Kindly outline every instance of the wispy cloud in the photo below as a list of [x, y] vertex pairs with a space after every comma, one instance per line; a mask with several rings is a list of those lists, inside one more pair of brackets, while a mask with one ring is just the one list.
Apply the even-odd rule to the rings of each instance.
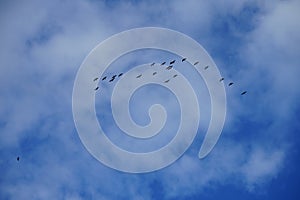
[[[299, 1], [275, 1], [271, 3], [264, 1], [218, 1], [210, 2], [189, 0], [185, 1], [157, 1], [153, 3], [148, 2], [122, 1], [109, 2], [103, 1], [78, 1], [24, 2], [2, 2], [0, 16], [0, 86], [0, 167], [1, 171], [0, 186], [0, 198], [7, 199], [134, 199], [176, 198], [205, 193], [205, 188], [234, 184], [239, 188], [253, 193], [273, 180], [285, 169], [285, 162], [291, 150], [296, 144], [288, 138], [298, 126], [295, 116], [297, 111], [300, 94], [298, 89], [300, 28], [299, 23]], [[88, 153], [80, 141], [74, 126], [71, 107], [73, 82], [80, 64], [92, 48], [111, 35], [127, 29], [144, 26], [160, 26], [178, 30], [194, 38], [208, 50], [224, 75], [226, 84], [229, 79], [235, 82], [232, 88], [227, 88], [228, 108], [227, 121], [221, 139], [211, 154], [203, 160], [198, 160], [197, 154], [203, 138], [203, 129], [207, 128], [208, 121], [205, 115], [211, 113], [207, 109], [201, 117], [201, 126], [198, 136], [188, 151], [174, 164], [160, 171], [147, 174], [135, 175], [118, 172], [101, 164]], [[186, 70], [185, 75], [190, 76], [193, 83], [203, 82], [193, 75], [193, 70]], [[148, 117], [145, 112], [141, 114], [137, 112], [132, 116], [144, 119]], [[153, 58], [155, 54], [148, 56], [137, 56], [143, 60]], [[199, 98], [205, 90], [201, 85], [197, 94]], [[248, 95], [244, 97], [239, 96], [242, 90], [248, 90]], [[153, 98], [162, 101], [166, 96], [158, 95]], [[21, 155], [19, 164], [15, 160], [16, 155]], [[178, 104], [174, 101], [169, 105], [169, 109]], [[116, 130], [108, 124], [105, 129]], [[165, 54], [162, 59], [171, 55]]]

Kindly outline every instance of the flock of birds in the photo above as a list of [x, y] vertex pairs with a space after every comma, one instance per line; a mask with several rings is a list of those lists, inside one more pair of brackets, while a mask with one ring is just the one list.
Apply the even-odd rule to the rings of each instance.
[[[124, 74], [122, 73], [121, 73], [113, 75], [109, 80], [109, 77], [107, 76], [102, 77], [101, 80], [104, 81], [108, 80], [108, 82], [112, 82], [116, 80], [115, 79], [120, 77]], [[170, 61], [168, 66], [164, 69], [168, 70], [170, 70], [174, 67], [173, 66], [176, 61], [177, 60], [174, 60]], [[164, 66], [168, 63], [166, 62], [165, 61], [160, 64], [162, 66]], [[183, 58], [182, 57], [181, 62], [185, 62], [187, 59], [188, 58]], [[231, 82], [229, 82], [228, 86], [230, 87], [231, 86], [235, 83]], [[247, 92], [248, 91], [244, 91], [239, 95], [245, 95]], [[137, 78], [141, 78], [142, 76], [142, 74], [140, 74], [135, 77]], [[19, 162], [20, 161], [20, 157], [19, 156], [15, 159]], [[210, 67], [205, 65], [204, 70], [206, 70]], [[156, 63], [154, 62], [150, 64], [150, 66], [154, 66]], [[96, 81], [100, 78], [98, 77], [97, 77], [92, 80], [95, 81]], [[194, 66], [200, 63], [198, 61], [193, 64]], [[164, 83], [167, 83], [171, 80], [169, 79], [167, 80], [165, 80]], [[225, 80], [223, 77], [219, 80], [221, 82]], [[99, 88], [99, 86], [98, 86], [93, 90], [97, 91]], [[156, 71], [151, 75], [155, 76], [157, 73]], [[178, 76], [176, 73], [175, 75], [171, 76], [174, 78]]]
[[[170, 61], [168, 66], [164, 69], [169, 70], [171, 70], [172, 69], [174, 64], [176, 61], [177, 60], [174, 60]], [[124, 74], [122, 73], [121, 73], [117, 75], [113, 75], [110, 79], [109, 82], [113, 82], [117, 77], [120, 77]], [[108, 80], [108, 76], [103, 76], [101, 80], [103, 81]], [[164, 62], [161, 63], [160, 66], [164, 66], [168, 63], [164, 61]], [[188, 58], [183, 58], [182, 57], [181, 62], [185, 62], [187, 59]], [[228, 86], [230, 87], [231, 86], [235, 83], [231, 82], [229, 82]], [[248, 91], [245, 91], [241, 92], [241, 95], [245, 95], [247, 92]], [[142, 74], [140, 74], [135, 77], [137, 78], [141, 78], [142, 76]], [[208, 65], [204, 67], [204, 70], [206, 70], [210, 67]], [[199, 61], [197, 61], [192, 65], [196, 66], [195, 65], [199, 64]], [[154, 66], [156, 63], [154, 62], [150, 64], [150, 66]], [[92, 80], [95, 81], [96, 81], [100, 78], [98, 77], [97, 77]], [[171, 80], [169, 79], [167, 80], [165, 80], [164, 83], [167, 83]], [[220, 82], [224, 81], [224, 79], [223, 77], [219, 80]], [[98, 86], [93, 90], [97, 91], [99, 88], [99, 86]], [[156, 71], [151, 75], [155, 76], [157, 73]], [[174, 78], [178, 76], [176, 73], [173, 77]]]

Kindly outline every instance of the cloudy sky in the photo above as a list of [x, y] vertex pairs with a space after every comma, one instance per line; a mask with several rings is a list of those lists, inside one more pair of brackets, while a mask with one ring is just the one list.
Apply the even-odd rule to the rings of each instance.
[[[250, 1], [241, 0], [215, 1], [178, 0], [140, 1], [98, 0], [9, 1], [1, 0], [0, 5], [0, 169], [0, 199], [223, 199], [298, 199], [300, 182], [299, 163], [300, 127], [299, 122], [300, 103], [299, 77], [300, 72], [300, 0]], [[82, 143], [76, 130], [72, 112], [72, 93], [77, 71], [85, 58], [94, 47], [112, 35], [129, 29], [147, 26], [169, 28], [186, 34], [202, 45], [214, 60], [225, 80], [226, 86], [230, 80], [236, 83], [231, 87], [225, 86], [227, 97], [227, 113], [226, 122], [221, 136], [213, 151], [203, 160], [198, 160], [198, 152], [210, 119], [209, 98], [202, 79], [193, 70], [191, 66], [177, 68], [190, 81], [199, 99], [201, 114], [200, 125], [195, 139], [189, 149], [173, 164], [161, 170], [143, 174], [132, 174], [117, 171], [102, 164], [89, 153]], [[153, 138], [152, 142], [135, 142], [133, 138], [124, 137], [115, 123], [111, 112], [110, 99], [115, 83], [110, 84], [106, 83], [100, 85], [100, 90], [96, 95], [96, 108], [99, 121], [108, 138], [124, 149], [137, 152], [148, 152], [164, 145], [173, 137], [180, 120], [180, 112], [176, 98], [171, 92], [162, 87], [150, 85], [141, 88], [132, 96], [129, 107], [133, 120], [142, 125], [149, 123], [148, 108], [156, 102], [164, 105], [168, 114], [168, 118], [159, 139]], [[176, 55], [165, 52], [146, 50], [131, 53], [115, 61], [105, 73], [109, 75], [118, 72], [126, 72], [141, 64], [156, 61], [179, 59]], [[244, 90], [249, 91], [244, 97], [239, 94]]]

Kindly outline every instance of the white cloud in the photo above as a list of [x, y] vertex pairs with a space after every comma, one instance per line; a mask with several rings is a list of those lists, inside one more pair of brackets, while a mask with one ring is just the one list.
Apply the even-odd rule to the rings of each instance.
[[[299, 71], [299, 38], [300, 32], [298, 7], [300, 1], [277, 1], [273, 3], [250, 1], [260, 9], [255, 15], [256, 22], [253, 30], [244, 34], [244, 39], [238, 49], [241, 65], [237, 73], [229, 71], [225, 74], [235, 74], [235, 88], [229, 92], [229, 114], [232, 119], [228, 123], [219, 143], [207, 159], [198, 161], [197, 155], [199, 139], [194, 143], [190, 152], [173, 165], [159, 172], [140, 176], [123, 174], [107, 168], [91, 157], [80, 142], [75, 132], [71, 111], [71, 94], [76, 71], [84, 58], [94, 46], [112, 34], [130, 28], [141, 26], [164, 26], [181, 31], [208, 44], [216, 45], [210, 49], [218, 48], [218, 44], [210, 37], [216, 19], [221, 16], [226, 20], [226, 16], [238, 17], [248, 2], [244, 1], [217, 2], [191, 1], [163, 1], [153, 4], [143, 1], [139, 3], [121, 2], [109, 7], [102, 2], [64, 1], [41, 2], [37, 1], [1, 4], [0, 31], [0, 86], [0, 148], [9, 155], [1, 158], [1, 165], [13, 155], [24, 150], [20, 163], [9, 162], [1, 168], [5, 174], [1, 181], [0, 197], [37, 199], [42, 198], [57, 198], [82, 199], [86, 196], [96, 198], [117, 198], [146, 199], [151, 197], [151, 188], [146, 188], [155, 180], [165, 183], [163, 189], [171, 197], [196, 193], [208, 187], [218, 184], [233, 183], [250, 190], [256, 187], [262, 187], [267, 182], [271, 181], [280, 173], [289, 149], [285, 146], [292, 142], [285, 139], [289, 132], [288, 123], [293, 120], [290, 116], [299, 101], [298, 79]], [[249, 121], [261, 123], [270, 120], [270, 124], [261, 130], [252, 131], [256, 138], [248, 138], [240, 141], [235, 138], [244, 132], [237, 126], [244, 117], [249, 117]], [[238, 99], [235, 95], [243, 88], [250, 90], [247, 99]], [[222, 64], [226, 58], [216, 57]], [[30, 144], [23, 144], [29, 140], [35, 141]], [[40, 38], [44, 33], [46, 38]]]

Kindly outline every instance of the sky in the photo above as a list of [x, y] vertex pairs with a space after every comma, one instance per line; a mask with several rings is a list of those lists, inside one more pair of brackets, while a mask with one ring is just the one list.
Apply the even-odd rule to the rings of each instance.
[[[300, 180], [299, 164], [300, 126], [299, 120], [300, 104], [299, 76], [300, 54], [300, 1], [294, 0], [271, 1], [257, 0], [199, 1], [195, 0], [121, 1], [117, 0], [105, 1], [98, 0], [9, 1], [1, 0], [0, 5], [0, 123], [0, 199], [184, 199], [298, 199]], [[187, 35], [202, 45], [212, 57], [224, 79], [227, 101], [227, 112], [224, 128], [217, 144], [205, 159], [199, 160], [198, 153], [208, 126], [211, 113], [209, 95], [202, 78], [198, 76], [192, 66], [185, 65], [176, 67], [191, 83], [198, 99], [201, 112], [200, 125], [193, 143], [177, 161], [163, 169], [148, 173], [135, 174], [122, 172], [107, 167], [92, 156], [82, 143], [77, 132], [72, 112], [72, 93], [76, 75], [82, 63], [91, 50], [101, 42], [113, 35], [126, 30], [143, 27], [160, 27], [175, 30]], [[137, 152], [145, 152], [152, 151], [168, 143], [172, 139], [180, 121], [180, 110], [175, 96], [164, 87], [149, 85], [139, 88], [130, 99], [129, 109], [136, 124], [145, 125], [149, 124], [148, 108], [155, 103], [161, 103], [169, 114], [165, 125], [157, 139], [153, 138], [152, 142], [144, 141], [140, 142], [124, 135], [114, 121], [110, 104], [110, 98], [116, 83], [109, 84], [105, 82], [95, 96], [97, 116], [103, 129], [114, 143], [127, 150]], [[109, 67], [105, 73], [109, 75], [130, 70], [139, 65], [156, 61], [180, 59], [177, 55], [166, 52], [150, 50], [141, 50], [122, 56]], [[239, 95], [244, 89], [249, 92], [243, 96]], [[231, 81], [235, 82], [231, 88], [226, 86]]]

